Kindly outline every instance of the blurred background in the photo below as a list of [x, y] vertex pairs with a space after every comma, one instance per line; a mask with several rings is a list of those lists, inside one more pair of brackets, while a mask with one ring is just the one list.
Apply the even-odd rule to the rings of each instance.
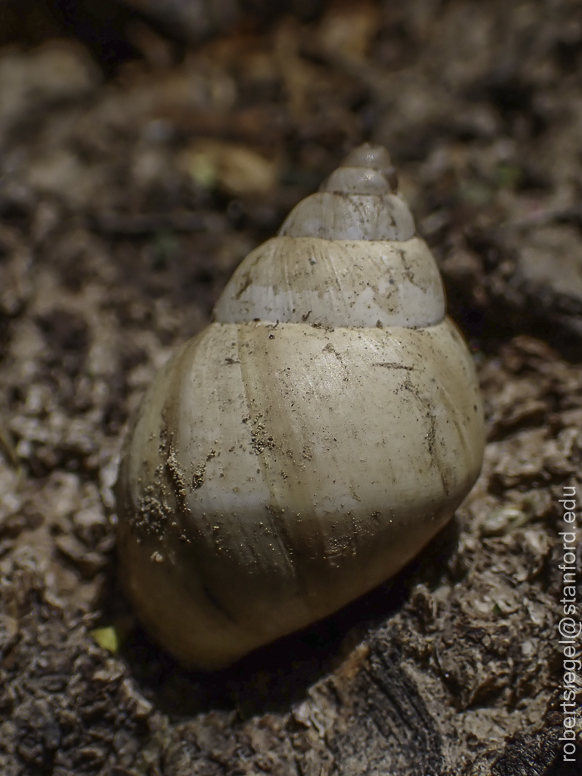
[[[273, 232], [291, 206], [314, 188], [350, 148], [366, 139], [387, 145], [400, 171], [401, 187], [417, 215], [419, 229], [435, 249], [446, 277], [455, 315], [471, 335], [495, 337], [506, 324], [529, 328], [555, 326], [564, 348], [581, 336], [582, 282], [578, 241], [581, 149], [580, 61], [582, 42], [581, 4], [576, 0], [539, 0], [509, 4], [498, 0], [418, 0], [405, 4], [375, 0], [290, 0], [276, 4], [258, 0], [135, 0], [15, 2], [0, 0], [0, 208], [42, 221], [41, 232], [62, 226], [63, 208], [77, 222], [79, 241], [99, 233], [133, 256], [144, 282], [172, 285], [173, 293], [201, 303], [206, 314], [224, 278], [254, 242]], [[123, 247], [116, 241], [121, 234], [135, 238]], [[496, 311], [494, 326], [488, 314], [493, 303]], [[122, 266], [136, 269], [126, 254]]]

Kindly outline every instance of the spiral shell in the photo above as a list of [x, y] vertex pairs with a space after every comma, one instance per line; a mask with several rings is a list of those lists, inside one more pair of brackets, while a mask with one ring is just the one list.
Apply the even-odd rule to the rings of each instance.
[[239, 266], [216, 304], [213, 324], [181, 347], [159, 374], [142, 402], [125, 446], [117, 487], [120, 555], [127, 588], [142, 621], [163, 646], [185, 664], [209, 669], [227, 665], [251, 650], [321, 618], [390, 577], [410, 560], [451, 516], [479, 475], [484, 445], [482, 406], [471, 357], [454, 324], [445, 315], [445, 298], [438, 268], [425, 242], [415, 235], [413, 217], [397, 190], [394, 171], [384, 148], [365, 145], [351, 153], [315, 194], [298, 203], [275, 237], [256, 249]]

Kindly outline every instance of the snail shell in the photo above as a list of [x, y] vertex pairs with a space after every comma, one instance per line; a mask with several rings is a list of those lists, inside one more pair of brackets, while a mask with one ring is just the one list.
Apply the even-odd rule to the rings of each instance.
[[389, 156], [383, 148], [366, 145], [352, 152], [316, 193], [297, 204], [275, 237], [253, 251], [238, 267], [215, 307], [214, 322], [177, 351], [153, 382], [142, 403], [125, 445], [117, 487], [120, 559], [127, 588], [141, 620], [158, 642], [184, 664], [208, 669], [225, 666], [259, 646], [320, 619], [390, 577], [410, 560], [452, 515], [479, 475], [484, 445], [482, 406], [471, 357], [459, 332], [445, 314], [445, 299], [438, 268], [425, 242], [417, 236], [410, 211], [397, 191]]

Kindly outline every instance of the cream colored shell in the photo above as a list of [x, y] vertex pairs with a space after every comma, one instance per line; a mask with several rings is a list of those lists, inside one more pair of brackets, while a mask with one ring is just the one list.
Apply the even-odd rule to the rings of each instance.
[[[482, 408], [471, 358], [454, 324], [444, 317], [444, 298], [438, 270], [424, 242], [403, 228], [394, 239], [375, 239], [387, 223], [376, 201], [359, 209], [373, 218], [366, 228], [374, 239], [347, 237], [336, 240], [304, 234], [300, 212], [291, 213], [278, 236], [249, 255], [236, 272], [215, 308], [215, 323], [179, 349], [148, 390], [127, 441], [117, 486], [120, 556], [128, 591], [144, 624], [166, 649], [187, 665], [209, 668], [223, 667], [253, 649], [323, 617], [387, 579], [413, 557], [448, 520], [477, 477], [484, 450]], [[335, 206], [328, 197], [339, 198], [346, 213], [358, 211], [351, 198], [394, 199], [386, 151], [367, 146], [351, 154], [361, 166], [364, 191], [370, 187], [369, 169], [383, 177], [373, 194], [334, 194], [337, 182], [300, 204], [310, 218]], [[357, 189], [350, 157], [334, 177]]]

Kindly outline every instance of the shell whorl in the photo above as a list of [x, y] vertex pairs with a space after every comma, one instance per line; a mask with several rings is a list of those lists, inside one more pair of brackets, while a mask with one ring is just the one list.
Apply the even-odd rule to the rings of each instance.
[[339, 168], [324, 181], [319, 192], [305, 198], [290, 213], [276, 236], [250, 253], [236, 270], [215, 306], [214, 319], [220, 323], [268, 322], [320, 324], [335, 327], [401, 326], [417, 328], [438, 324], [445, 316], [445, 298], [440, 274], [430, 251], [422, 239], [415, 236], [414, 220], [405, 201], [396, 191], [396, 175], [387, 151], [383, 147], [366, 144], [351, 152]]
[[281, 236], [296, 237], [316, 237], [329, 240], [383, 240], [406, 241], [415, 235], [414, 220], [406, 203], [396, 191], [397, 181], [388, 152], [383, 147], [366, 144], [353, 150], [339, 167], [322, 184], [319, 191], [301, 201], [291, 212], [277, 233]]

